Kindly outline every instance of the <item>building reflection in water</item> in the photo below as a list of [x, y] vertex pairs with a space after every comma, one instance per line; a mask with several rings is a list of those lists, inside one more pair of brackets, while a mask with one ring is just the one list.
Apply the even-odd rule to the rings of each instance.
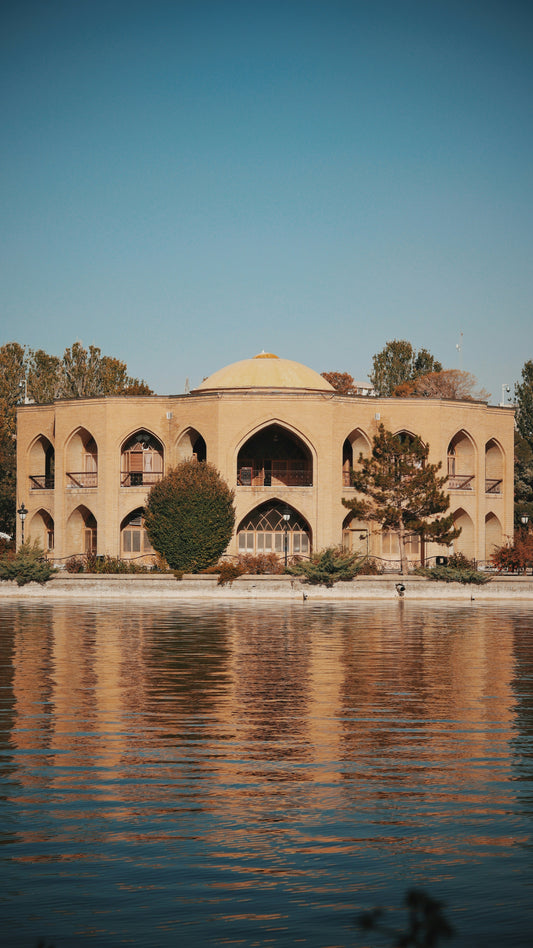
[[[270, 871], [282, 872], [297, 848], [309, 853], [358, 852], [369, 844], [467, 859], [467, 852], [512, 845], [513, 839], [484, 830], [490, 817], [512, 806], [511, 749], [515, 714], [513, 614], [466, 607], [436, 608], [402, 602], [378, 608], [299, 605], [133, 608], [48, 605], [37, 610], [12, 606], [10, 652], [6, 655], [11, 773], [20, 797], [40, 786], [52, 820], [68, 819], [57, 835], [75, 831], [89, 849], [91, 833], [107, 840], [196, 838], [232, 872], [250, 873], [249, 859], [259, 860], [270, 850]], [[17, 828], [21, 838], [37, 847], [40, 832], [31, 823]], [[461, 835], [451, 828], [463, 822]]]

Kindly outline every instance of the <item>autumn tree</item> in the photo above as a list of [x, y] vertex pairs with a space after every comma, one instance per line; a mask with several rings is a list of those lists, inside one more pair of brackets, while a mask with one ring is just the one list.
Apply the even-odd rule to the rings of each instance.
[[390, 396], [398, 386], [413, 379], [430, 372], [438, 372], [442, 371], [442, 365], [424, 348], [416, 351], [408, 340], [393, 340], [387, 342], [386, 346], [378, 353], [373, 356], [373, 370], [369, 377], [378, 396]]
[[345, 372], [334, 371], [321, 373], [322, 377], [331, 384], [334, 389], [340, 394], [345, 395], [350, 395], [357, 394], [353, 377], [349, 373]]
[[438, 475], [442, 463], [434, 464], [428, 463], [429, 446], [423, 444], [420, 439], [391, 433], [381, 424], [374, 438], [371, 456], [360, 454], [358, 467], [352, 473], [352, 484], [362, 497], [348, 500], [343, 499], [343, 504], [361, 519], [381, 524], [381, 528], [396, 532], [398, 536], [402, 574], [406, 574], [408, 569], [406, 542], [412, 534], [443, 545], [449, 545], [461, 532], [454, 528], [452, 515], [442, 516], [449, 508], [449, 496], [442, 489], [448, 477]]
[[217, 562], [231, 539], [235, 519], [234, 494], [212, 464], [191, 459], [182, 462], [152, 487], [148, 495], [144, 513], [146, 529], [152, 545], [165, 559], [171, 568], [183, 572], [197, 572]]
[[460, 370], [450, 369], [426, 374], [404, 382], [395, 389], [392, 394], [397, 397], [417, 396], [435, 398], [444, 398], [464, 400], [479, 400], [486, 401], [491, 396], [485, 389], [477, 387], [477, 379], [472, 373]]
[[43, 349], [31, 350], [15, 342], [10, 342], [0, 347], [0, 531], [12, 534], [15, 528], [16, 488], [16, 409], [26, 399], [37, 404], [45, 404], [62, 397], [73, 398], [113, 395], [152, 395], [152, 391], [144, 381], [128, 376], [126, 363], [113, 357], [102, 356], [100, 348], [93, 346], [86, 350], [80, 341], [66, 349], [62, 358], [46, 353]]

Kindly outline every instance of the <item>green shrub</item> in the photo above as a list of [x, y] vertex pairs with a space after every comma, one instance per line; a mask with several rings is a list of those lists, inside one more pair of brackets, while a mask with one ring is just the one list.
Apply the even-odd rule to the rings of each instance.
[[55, 570], [45, 557], [42, 549], [36, 540], [33, 544], [29, 540], [20, 546], [18, 552], [9, 552], [0, 557], [0, 579], [5, 581], [14, 580], [19, 587], [32, 582], [43, 584], [48, 581]]
[[478, 571], [473, 561], [469, 559], [463, 553], [454, 553], [448, 559], [447, 566], [419, 567], [412, 571], [417, 575], [422, 575], [434, 580], [448, 583], [453, 582], [464, 584], [484, 584], [490, 581], [490, 577], [485, 574]]
[[366, 558], [357, 554], [348, 554], [339, 549], [328, 548], [323, 551], [312, 555], [309, 561], [304, 561], [291, 565], [286, 571], [292, 575], [302, 576], [305, 582], [312, 584], [320, 584], [330, 588], [338, 581], [350, 581], [361, 569]]
[[191, 459], [180, 464], [153, 486], [148, 495], [144, 513], [146, 528], [153, 547], [164, 557], [171, 569], [183, 572], [199, 572], [216, 562], [225, 550], [232, 536], [235, 517], [233, 503], [234, 495], [213, 465]]
[[119, 558], [106, 555], [102, 556], [98, 556], [93, 553], [88, 553], [82, 556], [73, 556], [68, 559], [65, 566], [66, 570], [71, 573], [112, 574], [121, 574], [144, 573], [151, 571], [151, 568], [143, 564], [138, 564], [133, 561], [123, 560]]

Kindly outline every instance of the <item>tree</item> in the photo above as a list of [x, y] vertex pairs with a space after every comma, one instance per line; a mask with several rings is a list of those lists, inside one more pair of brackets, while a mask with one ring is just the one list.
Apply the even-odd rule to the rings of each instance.
[[515, 528], [520, 526], [522, 516], [527, 516], [533, 524], [533, 450], [528, 440], [515, 430], [514, 462], [514, 474]]
[[452, 369], [429, 373], [402, 383], [394, 390], [393, 395], [399, 397], [418, 396], [436, 398], [446, 398], [464, 400], [487, 400], [491, 395], [481, 388], [477, 388], [477, 379], [473, 374], [465, 371]]
[[529, 443], [533, 450], [533, 361], [529, 360], [524, 365], [522, 371], [522, 382], [515, 385], [515, 396], [517, 409], [516, 414], [516, 425], [519, 432]]
[[356, 498], [352, 500], [343, 499], [343, 504], [359, 518], [381, 524], [382, 529], [390, 529], [398, 533], [402, 574], [406, 574], [408, 565], [405, 545], [410, 535], [414, 534], [440, 544], [447, 545], [461, 533], [453, 527], [453, 516], [439, 517], [449, 509], [449, 497], [442, 489], [448, 477], [438, 475], [441, 465], [428, 463], [429, 446], [423, 444], [418, 437], [411, 438], [391, 433], [381, 423], [374, 438], [370, 457], [359, 456], [359, 467], [352, 472], [352, 482], [357, 491], [369, 499]]
[[332, 372], [325, 372], [321, 373], [322, 377], [328, 381], [337, 392], [344, 395], [348, 395], [357, 394], [353, 377], [349, 373], [345, 372], [334, 371]]
[[23, 404], [26, 397], [37, 404], [45, 404], [62, 397], [77, 398], [99, 395], [152, 395], [152, 391], [145, 382], [128, 376], [126, 364], [120, 360], [102, 355], [99, 348], [91, 346], [87, 351], [79, 341], [66, 349], [62, 358], [48, 354], [42, 349], [35, 350], [27, 349], [15, 342], [10, 342], [0, 347], [0, 530], [12, 534], [15, 528], [16, 488], [16, 406]]
[[154, 549], [164, 557], [171, 568], [183, 572], [197, 572], [216, 563], [226, 548], [231, 538], [235, 520], [234, 495], [213, 465], [191, 459], [182, 462], [152, 487], [147, 499], [144, 516], [147, 531]]
[[406, 340], [393, 340], [387, 342], [386, 346], [378, 353], [373, 356], [373, 370], [369, 377], [378, 396], [390, 396], [399, 385], [429, 372], [438, 372], [442, 371], [442, 366], [426, 349], [414, 350], [412, 344]]

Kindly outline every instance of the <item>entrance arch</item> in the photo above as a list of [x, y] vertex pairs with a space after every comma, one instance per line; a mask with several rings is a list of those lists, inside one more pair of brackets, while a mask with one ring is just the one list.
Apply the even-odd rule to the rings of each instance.
[[241, 486], [267, 487], [274, 486], [290, 486], [307, 487], [313, 485], [313, 465], [311, 452], [303, 440], [294, 433], [277, 422], [263, 428], [250, 437], [239, 450], [237, 461], [237, 483]]
[[312, 542], [311, 529], [306, 519], [294, 508], [278, 500], [269, 500], [251, 510], [241, 521], [237, 529], [238, 553], [243, 554], [259, 555], [274, 553], [281, 557], [285, 551], [285, 536], [287, 539], [287, 556], [310, 556]]

